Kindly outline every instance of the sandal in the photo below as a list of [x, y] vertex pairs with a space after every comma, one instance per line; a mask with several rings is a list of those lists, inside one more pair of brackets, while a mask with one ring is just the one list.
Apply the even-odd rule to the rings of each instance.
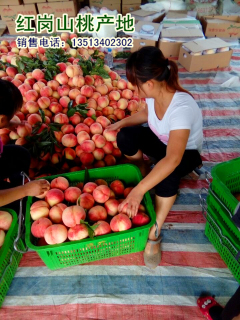
[[215, 311], [220, 314], [219, 315], [221, 314], [221, 308], [223, 311], [223, 307], [222, 307], [217, 303], [213, 297], [209, 296], [205, 297], [203, 297], [198, 299], [197, 302], [198, 305], [202, 314], [209, 320], [213, 320], [213, 319], [210, 314], [209, 311], [210, 308], [214, 308], [211, 310], [213, 311], [213, 309], [220, 309]]
[[[158, 235], [158, 228], [157, 221], [155, 224], [156, 228], [155, 235], [157, 239], [158, 240], [153, 241], [148, 239], [147, 243], [151, 244], [150, 245], [150, 252], [148, 255], [144, 250], [144, 262], [147, 267], [151, 269], [155, 269], [159, 264], [161, 260], [161, 242], [162, 238]], [[158, 251], [155, 253], [153, 253], [153, 247], [154, 245], [158, 245]]]

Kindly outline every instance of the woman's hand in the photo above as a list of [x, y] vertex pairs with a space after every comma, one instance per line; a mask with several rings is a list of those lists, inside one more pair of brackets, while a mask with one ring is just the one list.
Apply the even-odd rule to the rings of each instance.
[[24, 186], [26, 196], [37, 196], [42, 195], [42, 194], [50, 189], [50, 184], [47, 180], [41, 179], [42, 180], [37, 180], [29, 182], [26, 184]]
[[121, 212], [126, 204], [127, 204], [127, 209], [124, 209], [124, 213], [125, 212], [128, 214], [129, 218], [133, 218], [137, 214], [139, 206], [143, 198], [144, 195], [139, 189], [137, 185], [129, 194], [125, 200], [118, 206], [118, 210], [121, 214]]
[[120, 122], [122, 121], [119, 121], [113, 124], [111, 124], [105, 128], [108, 130], [110, 130], [119, 131], [121, 128], [122, 127]]

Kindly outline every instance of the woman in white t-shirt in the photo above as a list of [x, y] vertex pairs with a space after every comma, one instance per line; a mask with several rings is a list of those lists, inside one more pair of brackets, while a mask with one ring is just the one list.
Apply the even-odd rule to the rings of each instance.
[[[110, 129], [119, 130], [117, 137], [117, 144], [122, 153], [139, 167], [144, 177], [138, 185], [130, 192], [128, 196], [119, 206], [120, 213], [126, 203], [129, 217], [135, 216], [145, 193], [155, 187], [155, 200], [156, 224], [151, 228], [144, 254], [145, 265], [154, 269], [161, 261], [160, 232], [163, 224], [176, 198], [181, 178], [191, 172], [202, 164], [200, 154], [203, 140], [202, 125], [202, 114], [197, 104], [191, 94], [180, 86], [178, 79], [178, 68], [175, 62], [166, 60], [159, 48], [153, 47], [144, 47], [130, 55], [126, 65], [126, 72], [127, 78], [134, 86], [140, 98], [146, 98], [147, 107], [143, 110], [114, 124], [110, 125]], [[143, 154], [153, 157], [158, 161], [152, 170], [147, 174], [146, 161], [143, 161]], [[148, 121], [148, 127], [140, 125]]]

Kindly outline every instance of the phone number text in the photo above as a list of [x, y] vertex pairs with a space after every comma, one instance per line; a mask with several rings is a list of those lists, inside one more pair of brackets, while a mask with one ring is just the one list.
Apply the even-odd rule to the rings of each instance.
[[80, 38], [73, 38], [71, 39], [73, 47], [111, 47], [133, 47], [133, 39], [131, 38], [86, 38], [82, 37], [84, 38], [78, 37]]

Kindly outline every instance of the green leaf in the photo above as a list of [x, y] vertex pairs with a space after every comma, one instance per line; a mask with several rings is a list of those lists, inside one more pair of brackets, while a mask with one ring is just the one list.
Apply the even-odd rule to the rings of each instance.
[[99, 226], [98, 224], [93, 226], [90, 226], [89, 223], [81, 219], [80, 222], [80, 224], [83, 224], [87, 226], [89, 236], [91, 239], [94, 238], [94, 233], [95, 229]]
[[75, 101], [71, 100], [70, 101], [68, 104], [68, 109], [71, 109], [73, 105], [73, 102]]
[[39, 109], [39, 112], [42, 119], [42, 122], [45, 123], [46, 119], [45, 115], [42, 109]]
[[75, 113], [77, 110], [74, 108], [68, 110], [67, 115], [68, 117], [72, 117]]
[[90, 178], [88, 169], [85, 167], [84, 180], [84, 185], [90, 181]]
[[92, 115], [91, 118], [96, 121], [97, 118], [96, 115]]

